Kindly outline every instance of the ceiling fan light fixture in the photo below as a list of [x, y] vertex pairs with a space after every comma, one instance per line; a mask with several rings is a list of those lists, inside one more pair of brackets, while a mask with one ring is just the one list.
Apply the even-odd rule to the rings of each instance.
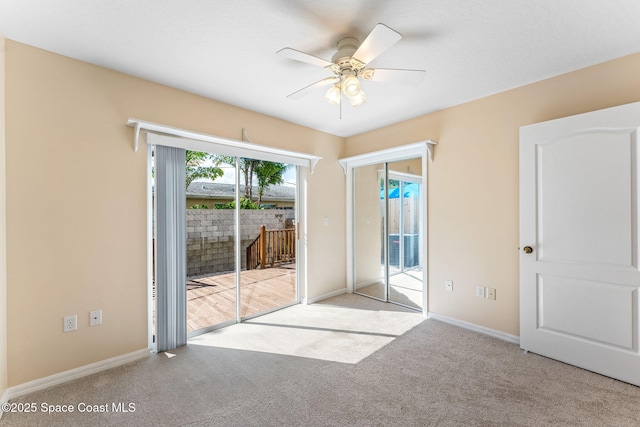
[[366, 102], [366, 96], [364, 92], [361, 89], [357, 96], [349, 97], [350, 102], [353, 107], [356, 107]]
[[325, 97], [326, 101], [332, 104], [337, 105], [340, 103], [341, 93], [341, 89], [339, 84], [336, 84], [327, 90]]
[[350, 104], [355, 107], [366, 102], [366, 96], [362, 89], [362, 81], [393, 82], [411, 85], [417, 85], [423, 80], [426, 70], [398, 69], [381, 69], [367, 68], [368, 64], [400, 40], [402, 35], [384, 24], [378, 22], [361, 43], [353, 37], [344, 37], [337, 42], [337, 50], [330, 61], [288, 47], [278, 50], [277, 54], [299, 61], [323, 68], [331, 72], [334, 77], [329, 77], [307, 86], [287, 96], [292, 99], [299, 99], [317, 88], [324, 88], [331, 85], [325, 94], [325, 100], [334, 105], [342, 105], [342, 93], [349, 99]]
[[354, 97], [358, 95], [361, 91], [361, 87], [360, 82], [356, 76], [350, 75], [345, 78], [342, 84], [342, 89], [346, 96], [350, 97]]

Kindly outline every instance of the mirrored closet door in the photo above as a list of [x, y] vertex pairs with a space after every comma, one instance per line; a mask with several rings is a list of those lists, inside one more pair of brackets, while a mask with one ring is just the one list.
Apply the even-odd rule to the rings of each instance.
[[[425, 241], [426, 221], [425, 160], [426, 150], [412, 154], [399, 151], [396, 156], [390, 155], [380, 156], [372, 153], [370, 160], [366, 155], [341, 160], [347, 173], [350, 190], [350, 238], [349, 242], [350, 260], [350, 285], [355, 293], [421, 311], [426, 311], [426, 265]], [[386, 161], [377, 161], [382, 157]]]

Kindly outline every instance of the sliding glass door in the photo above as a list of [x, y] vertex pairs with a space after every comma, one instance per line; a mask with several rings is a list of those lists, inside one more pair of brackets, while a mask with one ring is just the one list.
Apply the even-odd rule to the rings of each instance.
[[197, 178], [187, 186], [187, 329], [190, 337], [298, 302], [296, 274], [296, 167], [288, 164], [255, 159], [207, 154], [208, 166], [222, 170], [212, 179]]
[[[256, 316], [296, 303], [298, 299], [296, 280], [296, 256], [297, 246], [296, 223], [296, 166], [284, 163], [277, 163], [254, 159], [241, 159], [245, 170], [254, 170], [255, 180], [248, 189], [248, 179], [240, 186], [239, 233], [241, 237], [239, 296], [240, 318], [246, 318]], [[246, 174], [242, 173], [241, 179], [245, 180]]]
[[[186, 338], [299, 302], [299, 286], [306, 292], [304, 246], [300, 248], [300, 219], [297, 199], [304, 196], [307, 178], [320, 158], [313, 155], [268, 147], [248, 142], [243, 129], [243, 141], [223, 138], [138, 120], [130, 119], [128, 124], [135, 125], [134, 149], [138, 147], [140, 137], [146, 139], [148, 180], [147, 201], [148, 211], [149, 347], [157, 351], [164, 351], [186, 343]], [[158, 152], [170, 147], [171, 157], [160, 164]], [[160, 336], [166, 337], [167, 345], [158, 345]], [[159, 183], [166, 179], [167, 185]]]
[[[184, 344], [187, 336], [193, 336], [284, 307], [298, 302], [297, 270], [298, 248], [296, 197], [297, 166], [255, 159], [240, 158], [159, 146], [152, 155], [151, 177], [155, 194], [153, 198], [154, 222], [153, 256], [154, 288], [152, 295], [154, 301], [153, 334], [161, 338], [167, 334], [157, 334], [166, 329], [172, 335], [178, 329], [187, 331], [177, 340], [169, 338], [167, 346], [158, 340], [160, 349], [167, 349]], [[180, 153], [179, 161], [167, 161], [165, 153]]]

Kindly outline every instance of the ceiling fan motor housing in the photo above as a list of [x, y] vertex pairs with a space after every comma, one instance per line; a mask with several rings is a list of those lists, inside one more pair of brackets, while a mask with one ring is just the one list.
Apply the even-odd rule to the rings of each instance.
[[350, 60], [353, 54], [355, 53], [359, 46], [359, 41], [356, 39], [351, 37], [347, 37], [338, 41], [337, 45], [338, 51], [334, 54], [332, 58], [332, 62], [336, 64], [342, 68], [350, 68], [351, 66]]

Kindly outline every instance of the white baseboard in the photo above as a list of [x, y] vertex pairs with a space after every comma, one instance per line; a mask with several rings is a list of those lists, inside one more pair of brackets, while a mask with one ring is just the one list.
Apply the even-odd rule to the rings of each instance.
[[315, 297], [311, 298], [303, 298], [301, 303], [306, 305], [311, 304], [330, 298], [341, 295], [347, 293], [347, 289], [343, 288], [332, 292]]
[[466, 329], [487, 335], [519, 346], [520, 342], [520, 338], [516, 336], [489, 328], [460, 320], [446, 316], [431, 312], [428, 313], [428, 318], [436, 320]]
[[12, 399], [23, 396], [30, 393], [48, 388], [103, 371], [132, 362], [142, 359], [149, 356], [149, 349], [144, 349], [140, 350], [83, 366], [62, 372], [15, 386], [8, 388], [5, 392], [2, 398], [2, 404]]

